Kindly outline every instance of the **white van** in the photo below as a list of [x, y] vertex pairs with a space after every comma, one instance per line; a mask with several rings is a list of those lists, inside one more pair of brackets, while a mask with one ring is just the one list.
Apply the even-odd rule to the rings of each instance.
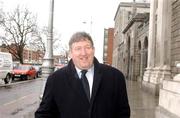
[[3, 80], [5, 84], [11, 83], [12, 79], [11, 72], [12, 74], [13, 66], [12, 55], [9, 53], [4, 52], [0, 52], [0, 79], [2, 79]]

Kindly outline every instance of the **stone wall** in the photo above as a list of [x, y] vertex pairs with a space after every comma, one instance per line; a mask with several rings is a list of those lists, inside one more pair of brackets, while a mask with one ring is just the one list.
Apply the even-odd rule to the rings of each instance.
[[179, 61], [180, 61], [180, 0], [176, 0], [176, 1], [172, 3], [172, 33], [171, 48], [171, 65], [172, 73], [172, 77], [178, 73], [180, 73], [180, 69], [177, 69], [176, 66], [176, 62]]

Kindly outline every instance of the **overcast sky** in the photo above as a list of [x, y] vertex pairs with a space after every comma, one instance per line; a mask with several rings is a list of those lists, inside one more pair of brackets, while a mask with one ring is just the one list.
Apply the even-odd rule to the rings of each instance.
[[[102, 62], [103, 48], [104, 28], [107, 28], [114, 27], [114, 21], [113, 21], [118, 5], [121, 1], [134, 1], [132, 0], [54, 0], [55, 4], [54, 13], [54, 27], [61, 35], [61, 40], [66, 44], [68, 43], [69, 39], [72, 34], [73, 33], [77, 31], [85, 31], [90, 32], [94, 41], [96, 53], [95, 54], [95, 55], [101, 63]], [[29, 9], [36, 14], [37, 14], [39, 27], [40, 26], [47, 26], [49, 17], [49, 6], [50, 0], [0, 0], [1, 1], [3, 1], [3, 10], [7, 11], [12, 10], [18, 5], [23, 6]]]

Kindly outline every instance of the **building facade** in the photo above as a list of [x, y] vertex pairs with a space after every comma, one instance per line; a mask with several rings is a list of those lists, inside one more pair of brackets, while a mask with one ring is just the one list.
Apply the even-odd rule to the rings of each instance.
[[114, 28], [107, 28], [109, 29], [104, 29], [104, 40], [103, 55], [103, 63], [108, 65], [112, 65], [112, 59], [113, 45], [114, 32]]
[[[180, 68], [177, 67], [177, 64], [180, 64], [180, 0], [150, 0], [150, 8], [146, 7], [147, 8], [141, 8], [140, 13], [138, 10], [139, 6], [137, 5], [140, 3], [130, 3], [133, 5], [129, 5], [132, 14], [130, 20], [128, 15], [123, 16], [122, 3], [120, 3], [121, 8], [118, 8], [117, 12], [115, 16], [115, 31], [114, 35], [115, 37], [116, 47], [113, 47], [113, 58], [114, 56], [113, 62], [114, 66], [123, 71], [127, 79], [140, 81], [142, 84], [142, 89], [154, 95], [159, 96], [159, 106], [160, 110], [156, 114], [158, 118], [162, 117], [165, 118], [172, 118], [172, 116], [180, 117], [180, 111], [178, 107], [180, 104]], [[170, 117], [166, 116], [160, 112], [162, 112], [169, 114], [174, 114]], [[124, 18], [128, 22], [122, 22]], [[149, 9], [149, 13], [145, 10]], [[127, 13], [127, 7], [126, 9], [126, 15]]]
[[[44, 53], [42, 51], [38, 50], [33, 50], [27, 47], [25, 47], [23, 51], [23, 62], [26, 63], [31, 63], [42, 64], [42, 60], [44, 56]], [[9, 52], [12, 53], [7, 49], [5, 44], [4, 44], [0, 46], [0, 51], [3, 52]], [[13, 57], [13, 61], [20, 61], [16, 59], [14, 55]], [[10, 45], [13, 46], [15, 45]]]
[[[159, 95], [159, 107], [163, 109], [164, 109], [165, 112], [169, 112], [174, 114], [179, 117], [180, 117], [180, 111], [178, 107], [180, 106], [180, 70], [176, 66], [180, 61], [180, 6], [180, 0], [151, 0], [150, 16], [149, 25], [149, 38], [148, 57], [147, 68], [144, 74], [143, 81], [143, 88], [147, 88], [150, 92], [156, 95]], [[161, 114], [161, 112], [158, 113]], [[162, 116], [165, 117], [167, 116]]]
[[[146, 50], [146, 51], [148, 50], [143, 48], [146, 47], [147, 49], [148, 32], [147, 28], [148, 23], [147, 23], [149, 16], [149, 7], [150, 7], [149, 3], [136, 3], [134, 2], [130, 3], [126, 3], [122, 2], [124, 3], [120, 3], [118, 8], [114, 19], [115, 23], [114, 39], [113, 52], [113, 65], [122, 71], [127, 79], [132, 80], [142, 80], [144, 69], [146, 65], [145, 61], [144, 61], [147, 57], [140, 55], [140, 53]], [[141, 42], [146, 42], [147, 43], [143, 43]], [[146, 44], [146, 46], [143, 45]], [[148, 54], [143, 54], [146, 55]], [[140, 61], [142, 60], [143, 62]]]

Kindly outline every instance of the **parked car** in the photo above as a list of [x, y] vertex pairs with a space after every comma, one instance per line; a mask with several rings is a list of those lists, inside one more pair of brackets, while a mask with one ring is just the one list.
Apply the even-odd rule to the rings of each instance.
[[9, 53], [4, 52], [0, 52], [0, 79], [2, 79], [3, 80], [5, 84], [11, 83], [12, 79], [11, 72], [12, 74], [13, 66], [12, 55]]
[[12, 79], [17, 78], [21, 78], [19, 79], [24, 80], [35, 79], [36, 77], [36, 69], [31, 65], [21, 65], [17, 66], [17, 67], [13, 69], [12, 75]]
[[41, 65], [33, 65], [33, 66], [36, 70], [36, 77], [40, 77], [42, 74], [42, 70]]

